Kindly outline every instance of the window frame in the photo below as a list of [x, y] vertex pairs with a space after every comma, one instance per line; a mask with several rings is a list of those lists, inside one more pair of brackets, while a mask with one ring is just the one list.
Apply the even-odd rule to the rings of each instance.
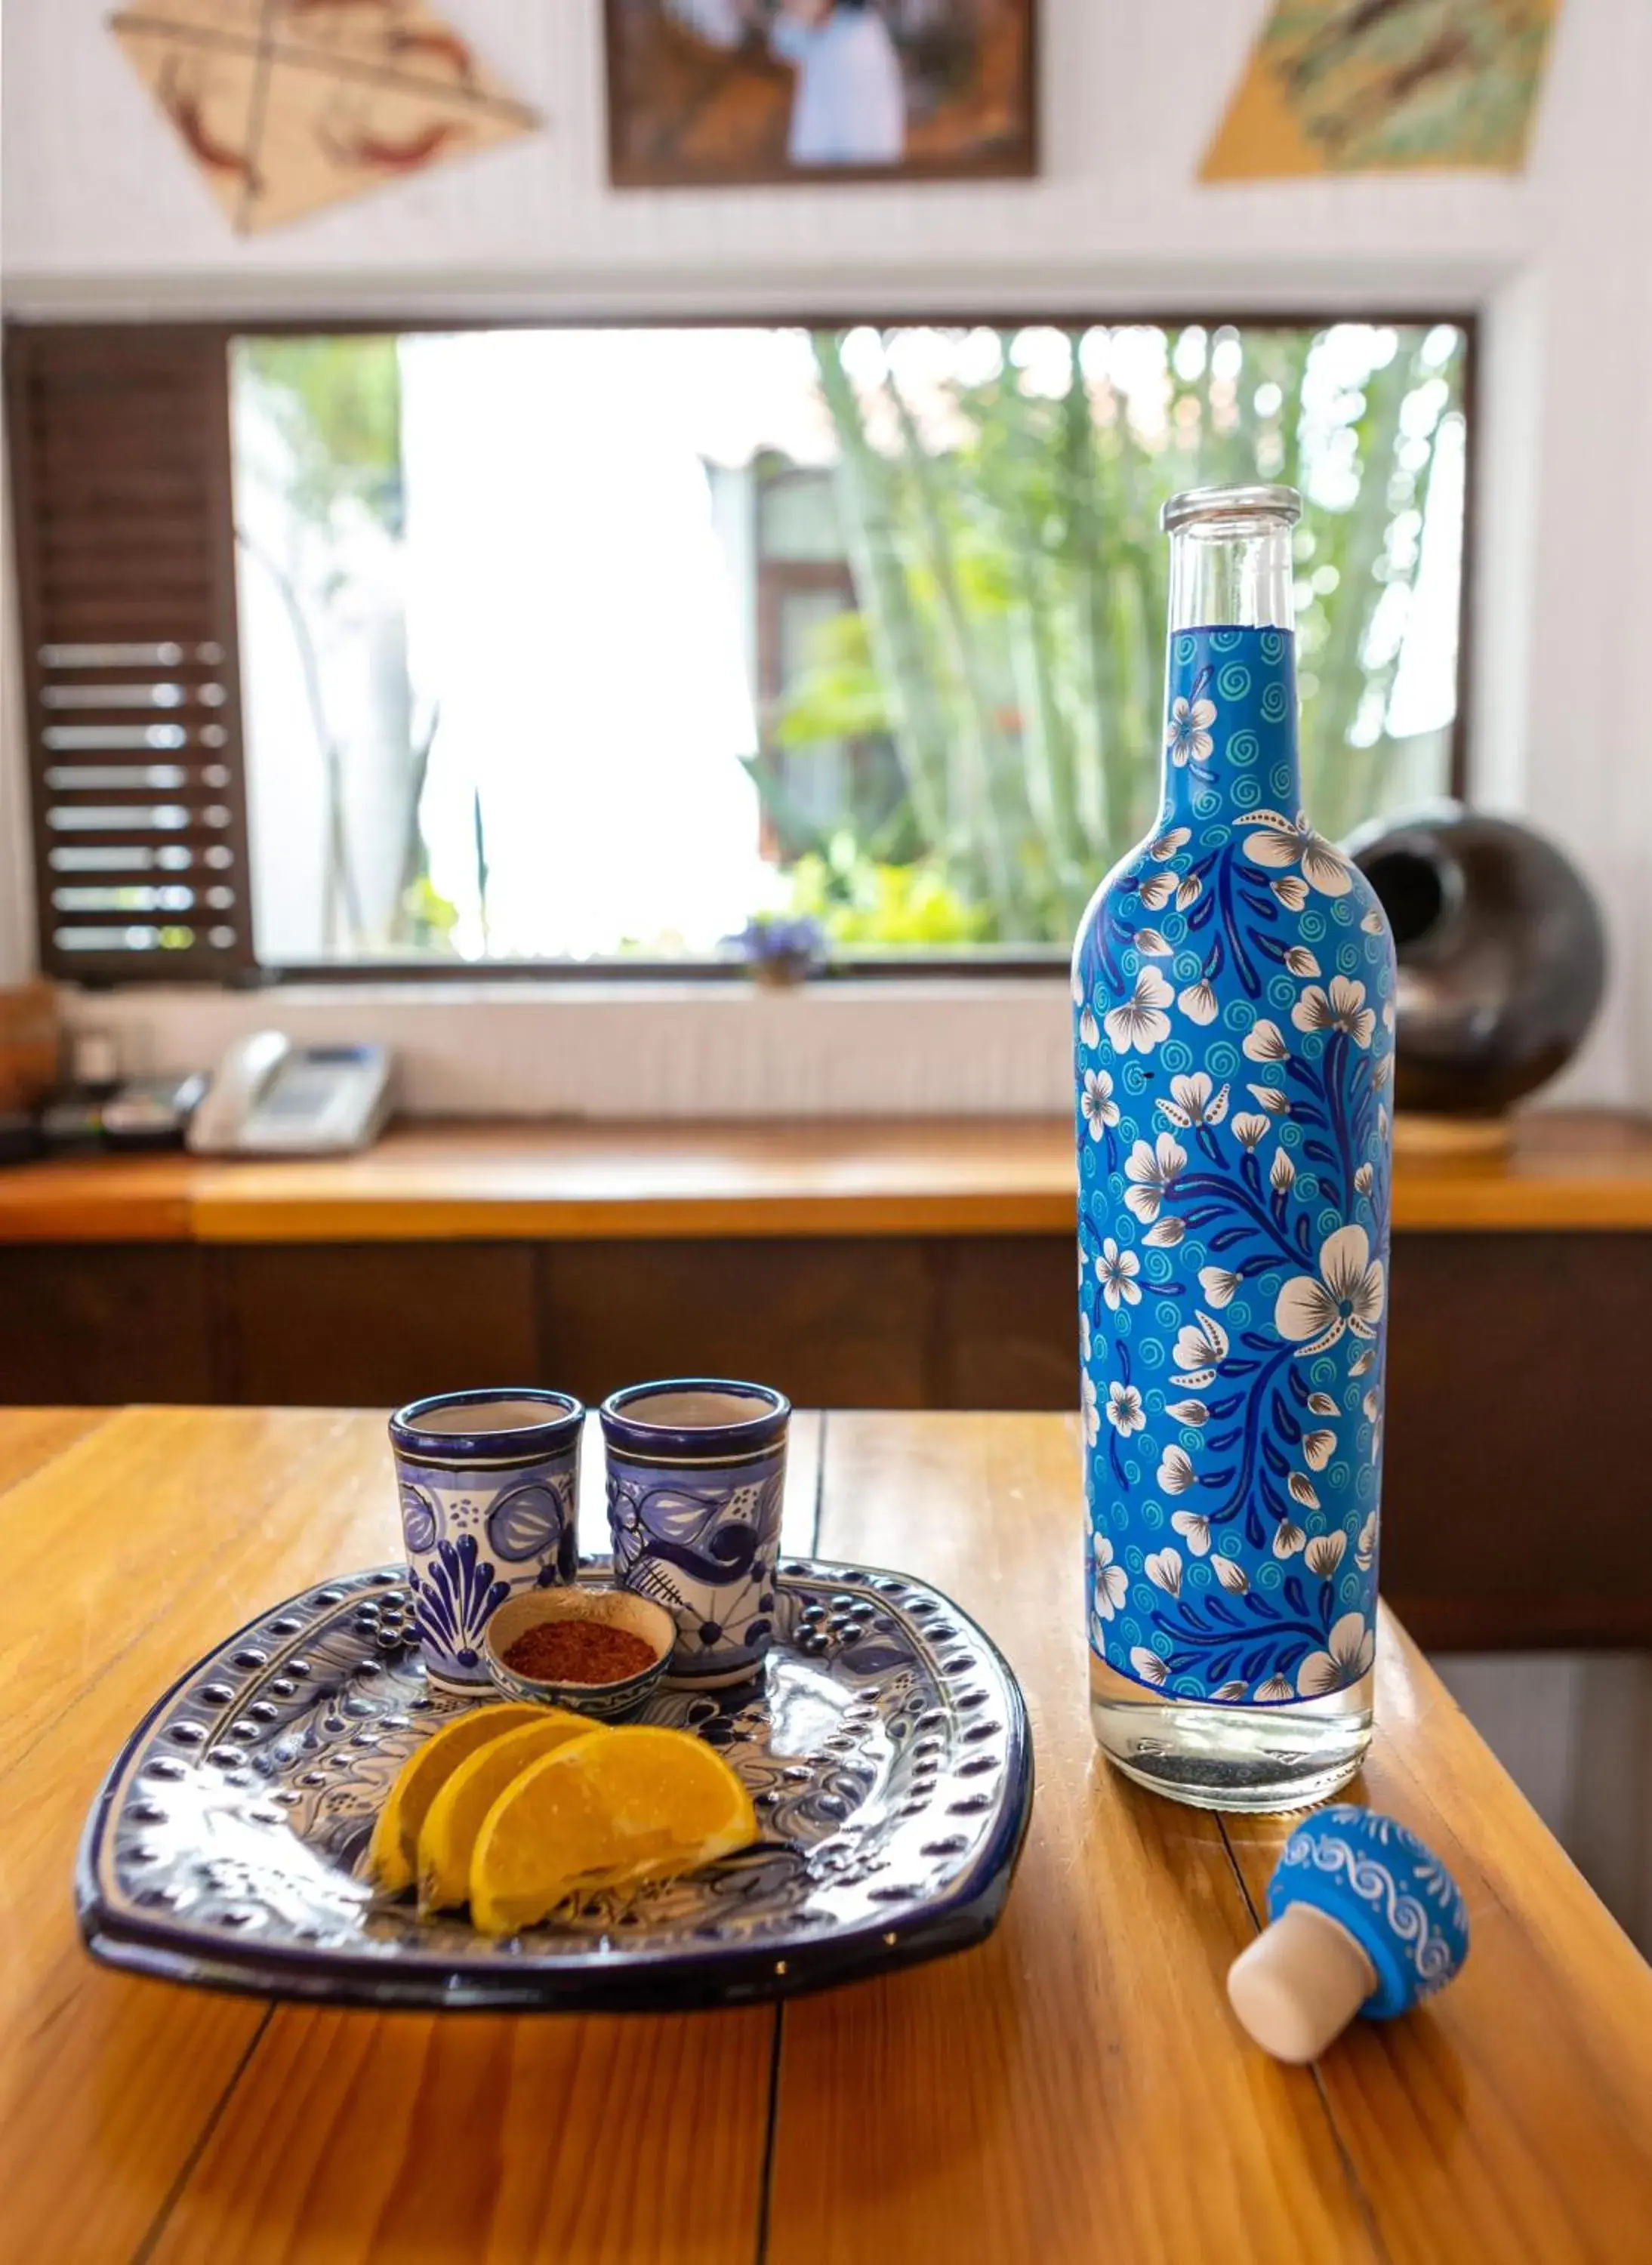
[[[225, 430], [200, 436], [207, 460], [222, 463], [220, 544], [234, 553], [234, 502], [229, 471], [229, 352], [235, 339], [447, 334], [542, 329], [823, 329], [1099, 327], [1322, 329], [1343, 324], [1453, 327], [1463, 334], [1464, 515], [1459, 606], [1455, 711], [1451, 732], [1447, 793], [1459, 801], [1471, 795], [1471, 717], [1479, 544], [1481, 317], [1478, 309], [1362, 302], [1352, 307], [1250, 306], [1109, 307], [1049, 311], [981, 304], [916, 312], [885, 310], [623, 312], [446, 317], [426, 313], [97, 324], [103, 331], [163, 331], [218, 346], [225, 360]], [[244, 863], [246, 924], [251, 942], [246, 964], [198, 981], [219, 991], [300, 985], [524, 984], [703, 985], [748, 980], [746, 963], [732, 956], [461, 960], [405, 958], [259, 961], [256, 956], [257, 911], [251, 857]], [[933, 947], [920, 953], [833, 952], [805, 979], [830, 985], [1044, 977], [1065, 972], [1069, 956], [1062, 945]], [[28, 791], [33, 812], [32, 865], [42, 965], [50, 965], [54, 916], [32, 726], [39, 699], [39, 666], [29, 625], [34, 612], [33, 490], [18, 485], [11, 528], [25, 646], [22, 673], [30, 710]], [[61, 978], [99, 991], [153, 983], [158, 972], [150, 965], [123, 972], [62, 970]], [[14, 468], [18, 462], [17, 394], [8, 386], [7, 418]], [[4, 324], [8, 334], [76, 327], [15, 318]], [[229, 656], [239, 727], [241, 651]], [[245, 753], [241, 743], [238, 795], [245, 809]]]

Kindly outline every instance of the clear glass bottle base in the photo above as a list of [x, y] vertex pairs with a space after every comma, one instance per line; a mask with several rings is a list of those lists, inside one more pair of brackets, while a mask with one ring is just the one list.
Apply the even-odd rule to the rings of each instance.
[[1358, 1683], [1323, 1699], [1264, 1708], [1209, 1704], [1167, 1697], [1112, 1670], [1089, 1654], [1090, 1719], [1096, 1741], [1110, 1762], [1127, 1776], [1161, 1795], [1197, 1807], [1239, 1812], [1277, 1813], [1308, 1808], [1329, 1797], [1352, 1778], [1361, 1765], [1372, 1737], [1373, 1676], [1368, 1672]]

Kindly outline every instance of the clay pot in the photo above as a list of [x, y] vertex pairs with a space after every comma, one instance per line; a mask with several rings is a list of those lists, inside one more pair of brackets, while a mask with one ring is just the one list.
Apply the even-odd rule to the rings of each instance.
[[1557, 1073], [1578, 1049], [1600, 1004], [1605, 976], [1605, 936], [1598, 909], [1583, 877], [1556, 846], [1523, 824], [1447, 804], [1367, 827], [1346, 848], [1380, 899], [1394, 929], [1397, 954], [1395, 1099], [1401, 1111], [1492, 1118]]

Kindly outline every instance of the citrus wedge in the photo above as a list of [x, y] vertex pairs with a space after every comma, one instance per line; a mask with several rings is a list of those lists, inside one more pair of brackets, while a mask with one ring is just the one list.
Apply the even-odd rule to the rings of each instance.
[[536, 1706], [534, 1721], [494, 1737], [459, 1764], [432, 1800], [418, 1832], [417, 1873], [421, 1912], [462, 1905], [468, 1898], [471, 1857], [477, 1839], [492, 1805], [527, 1766], [574, 1739], [601, 1729], [570, 1710]]
[[539, 1921], [573, 1893], [689, 1871], [747, 1845], [758, 1837], [754, 1810], [742, 1782], [719, 1754], [688, 1732], [642, 1726], [617, 1729], [571, 1741], [528, 1767], [496, 1801], [478, 1835], [471, 1863], [469, 1897], [473, 1924], [484, 1933], [505, 1936]]
[[451, 1773], [467, 1759], [492, 1738], [541, 1718], [542, 1709], [527, 1703], [494, 1704], [465, 1711], [446, 1723], [417, 1748], [404, 1764], [377, 1817], [369, 1846], [368, 1867], [376, 1883], [389, 1892], [398, 1892], [413, 1883], [419, 1830], [432, 1801]]

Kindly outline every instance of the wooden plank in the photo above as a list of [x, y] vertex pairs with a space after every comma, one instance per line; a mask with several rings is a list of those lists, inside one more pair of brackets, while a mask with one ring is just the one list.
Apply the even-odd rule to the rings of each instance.
[[251, 1404], [382, 1405], [387, 1410], [432, 1392], [515, 1383], [549, 1383], [565, 1389], [563, 1374], [542, 1363], [535, 1325], [534, 1253], [523, 1245], [260, 1246], [210, 1254], [219, 1264], [220, 1314], [232, 1352], [234, 1399]]
[[[1341, 2143], [1358, 2176], [1386, 2256], [1428, 2265], [1446, 2258], [1567, 2265], [1575, 2260], [1622, 2261], [1646, 2254], [1652, 2225], [1652, 1973], [1479, 1737], [1391, 1613], [1385, 1613], [1378, 1652], [1377, 1736], [1357, 1796], [1409, 1824], [1446, 1861], [1466, 1892], [1472, 1930], [1471, 1953], [1458, 1982], [1402, 2022], [1355, 2025], [1321, 2062], [1321, 2079]], [[1226, 1826], [1256, 1909], [1263, 1910], [1267, 1877], [1294, 1819], [1231, 1819]]]
[[[229, 1242], [686, 1240], [811, 1236], [1059, 1235], [1073, 1227], [1073, 1169], [1070, 1131], [1064, 1120], [1032, 1118], [672, 1124], [412, 1125], [397, 1127], [365, 1156], [285, 1162], [113, 1158], [21, 1166], [0, 1176], [0, 1241], [197, 1239]], [[1401, 1232], [1652, 1229], [1652, 1122], [1603, 1111], [1535, 1111], [1524, 1118], [1510, 1156], [1468, 1162], [1401, 1160], [1395, 1175], [1394, 1225]]]
[[[95, 1967], [81, 1948], [68, 1894], [74, 1852], [84, 1815], [104, 1770], [149, 1704], [201, 1652], [266, 1603], [337, 1567], [395, 1553], [383, 1538], [396, 1518], [386, 1453], [378, 1424], [338, 1417], [139, 1410], [112, 1417], [58, 1460], [0, 1496], [0, 1533], [29, 1557], [27, 1596], [49, 1599], [49, 1609], [9, 1616], [0, 1635], [0, 1722], [6, 1730], [0, 1802], [5, 1818], [4, 1897], [0, 1897], [0, 2167], [7, 2254], [95, 2265], [131, 2256], [151, 2227], [266, 2015], [258, 2002], [168, 1989]], [[0, 1439], [20, 1420], [0, 1410]]]
[[127, 1157], [105, 1156], [46, 1160], [0, 1171], [0, 1243], [116, 1243], [186, 1241], [193, 1237], [193, 1196], [199, 1169], [193, 1161], [179, 1154]]
[[594, 1403], [626, 1383], [663, 1375], [755, 1375], [799, 1402], [918, 1407], [927, 1399], [926, 1346], [931, 1326], [932, 1296], [922, 1247], [912, 1242], [836, 1236], [804, 1242], [759, 1238], [730, 1241], [711, 1250], [697, 1242], [571, 1243], [542, 1254], [540, 1340], [545, 1373]]
[[105, 1410], [79, 1408], [0, 1409], [0, 1495], [59, 1456], [107, 1420]]
[[186, 1245], [46, 1246], [0, 1247], [0, 1400], [102, 1404], [133, 1400], [207, 1401], [217, 1395], [206, 1275], [209, 1255]]
[[1091, 2265], [1098, 2259], [1357, 2260], [1378, 2256], [1310, 2073], [1284, 2069], [1248, 2050], [1226, 2013], [1223, 1976], [1253, 1926], [1213, 1817], [1157, 1801], [1111, 1774], [1095, 1756], [1085, 1712], [1077, 1424], [1066, 1417], [832, 1416], [819, 1544], [825, 1554], [904, 1567], [939, 1584], [1002, 1645], [1022, 1679], [1033, 1719], [1039, 1784], [1030, 1838], [1013, 1896], [995, 1938], [968, 1955], [789, 2006], [784, 2014], [768, 2256], [777, 2265], [1010, 2259]]

